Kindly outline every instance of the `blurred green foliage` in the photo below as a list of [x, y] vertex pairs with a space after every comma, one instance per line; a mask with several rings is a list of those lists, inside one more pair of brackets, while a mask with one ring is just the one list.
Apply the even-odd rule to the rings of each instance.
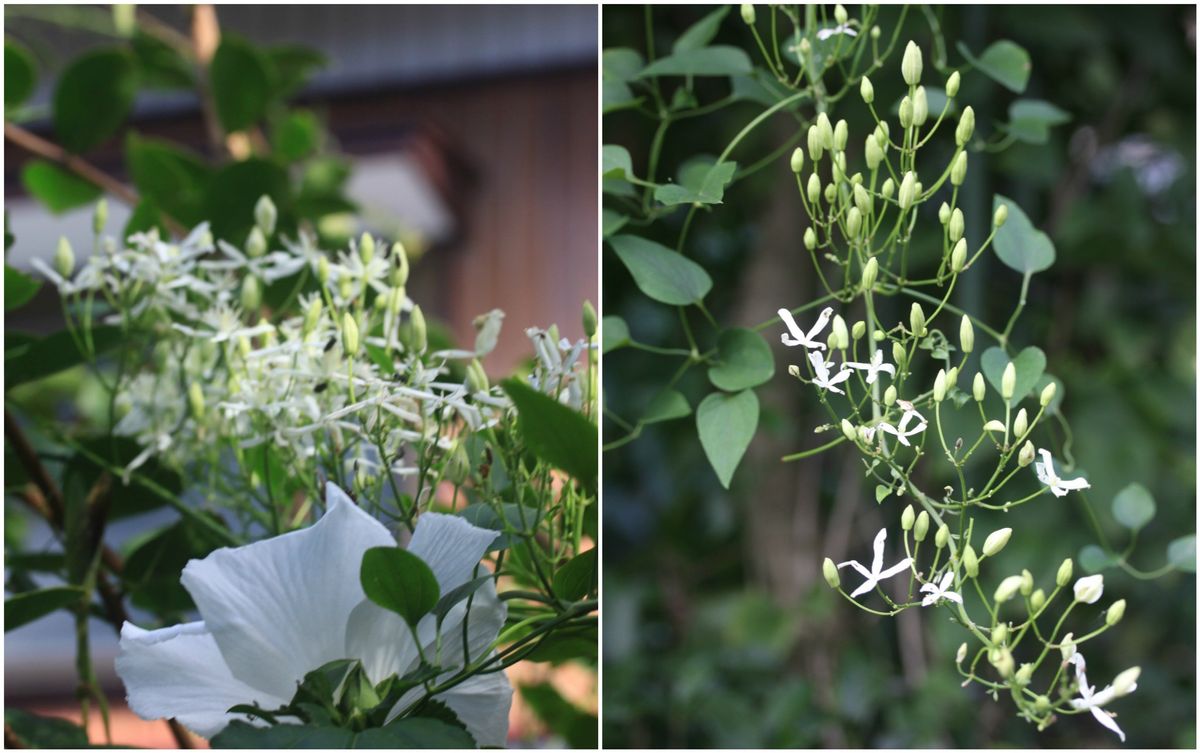
[[[967, 234], [975, 246], [996, 193], [1012, 197], [1055, 243], [1057, 262], [1034, 278], [1013, 344], [1039, 346], [1063, 385], [1071, 435], [1053, 427], [1092, 483], [1091, 494], [1051, 500], [979, 521], [984, 526], [1012, 525], [1018, 533], [997, 560], [997, 571], [1024, 566], [1047, 579], [1065, 555], [1100, 565], [1080, 551], [1104, 544], [1128, 555], [1129, 566], [1150, 574], [1167, 563], [1169, 543], [1195, 531], [1195, 11], [1184, 7], [913, 7], [902, 35], [931, 50], [933, 21], [947, 40], [946, 64], [964, 71], [960, 100], [976, 108], [980, 134], [995, 150], [972, 155]], [[1119, 742], [1087, 716], [1063, 719], [1040, 735], [976, 688], [962, 689], [952, 664], [959, 635], [948, 622], [921, 619], [923, 658], [906, 655], [905, 625], [853, 611], [823, 584], [817, 569], [836, 496], [845, 480], [842, 448], [813, 459], [812, 488], [788, 491], [792, 497], [815, 497], [821, 526], [783, 556], [812, 572], [800, 597], [785, 599], [751, 562], [759, 542], [751, 518], [764, 514], [764, 460], [741, 470], [727, 494], [709, 468], [691, 420], [656, 423], [605, 456], [604, 739], [608, 747], [1004, 746], [1111, 747]], [[1141, 581], [1112, 565], [1105, 570], [1106, 595], [1129, 601], [1125, 620], [1089, 653], [1089, 675], [1106, 680], [1133, 663], [1144, 668], [1138, 691], [1114, 707], [1133, 747], [1195, 747], [1195, 579], [1186, 571]], [[749, 270], [762, 241], [767, 207], [785, 189], [801, 213], [786, 157], [725, 192], [724, 203], [696, 216], [687, 253], [718, 281], [705, 303], [720, 322], [756, 291]], [[606, 255], [605, 314], [621, 316], [637, 342], [677, 347], [677, 312], [642, 296], [628, 273]], [[604, 11], [604, 47], [645, 50], [648, 15], [659, 54], [712, 8], [608, 6]], [[1053, 102], [1049, 127], [1029, 129], [1012, 92], [969, 66], [957, 43], [981, 56], [996, 39], [1017, 39], [1033, 60], [1025, 98]], [[624, 349], [605, 360], [605, 410], [640, 415], [665, 383], [661, 356]], [[762, 107], [749, 101], [672, 129], [663, 146], [661, 180], [692, 154], [716, 154]], [[1007, 319], [1021, 280], [988, 252], [955, 294], [954, 302], [992, 322]], [[812, 443], [813, 412], [797, 396], [786, 401], [765, 396], [757, 442], [784, 441], [797, 451]], [[603, 142], [627, 147], [635, 168], [644, 164], [655, 123], [633, 111], [605, 115]], [[1114, 516], [1113, 500], [1133, 482], [1153, 495], [1157, 514], [1135, 535]], [[795, 280], [794, 298], [771, 305], [799, 306], [815, 288], [797, 236], [795, 263], [778, 271]], [[755, 51], [755, 42], [734, 12], [721, 25], [712, 43]], [[780, 149], [780, 130], [759, 129], [738, 160], [748, 163]], [[864, 514], [893, 524], [903, 503], [889, 497], [878, 509], [865, 486], [854, 502]], [[679, 211], [638, 233], [672, 246], [686, 214]], [[875, 81], [877, 102], [899, 97], [898, 56]], [[695, 369], [674, 386], [693, 405], [711, 388]], [[724, 81], [696, 79], [695, 93], [702, 104], [724, 96]], [[853, 133], [865, 132], [863, 108], [840, 108]], [[866, 547], [875, 518], [858, 522], [852, 547]], [[900, 13], [893, 6], [880, 14], [885, 36]], [[625, 434], [606, 424], [606, 442]]]

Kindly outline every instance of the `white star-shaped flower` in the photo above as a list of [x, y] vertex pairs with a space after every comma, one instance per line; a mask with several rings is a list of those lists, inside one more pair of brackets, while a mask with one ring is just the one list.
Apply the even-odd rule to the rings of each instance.
[[[1070, 700], [1071, 706], [1076, 709], [1087, 709], [1100, 724], [1117, 734], [1122, 742], [1125, 742], [1125, 735], [1114, 719], [1112, 713], [1103, 710], [1103, 706], [1118, 696], [1113, 686], [1109, 685], [1097, 692], [1093, 686], [1089, 685], [1085, 671], [1086, 664], [1081, 653], [1075, 653], [1069, 661], [1075, 665], [1076, 678], [1079, 688], [1080, 698]], [[1132, 684], [1126, 692], [1131, 692], [1136, 689], [1136, 684]]]
[[822, 41], [827, 39], [836, 34], [844, 34], [852, 37], [857, 36], [857, 32], [851, 28], [849, 24], [841, 24], [836, 26], [819, 30], [817, 33], [817, 38]]
[[[897, 426], [893, 426], [886, 422], [879, 423], [878, 430], [894, 435], [903, 446], [911, 446], [908, 438], [924, 431], [928, 425], [925, 417], [909, 402], [900, 400], [896, 403], [903, 408], [904, 412]], [[919, 422], [912, 429], [907, 428], [914, 418]]]
[[868, 385], [873, 384], [876, 380], [880, 372], [887, 372], [890, 376], [895, 377], [895, 367], [890, 364], [883, 363], [883, 354], [882, 350], [877, 350], [874, 355], [868, 363], [848, 362], [844, 364], [845, 367], [867, 371], [867, 375], [865, 380]]
[[1037, 477], [1043, 484], [1047, 485], [1052, 493], [1057, 497], [1063, 497], [1071, 490], [1085, 489], [1090, 488], [1090, 483], [1082, 477], [1073, 479], [1063, 479], [1056, 475], [1049, 450], [1044, 449], [1037, 450], [1044, 460], [1034, 464]]
[[963, 602], [961, 595], [948, 589], [953, 585], [954, 574], [952, 570], [948, 570], [936, 585], [932, 582], [926, 583], [920, 588], [920, 592], [929, 594], [922, 599], [922, 606], [936, 605], [940, 600], [947, 600], [962, 604]]
[[844, 367], [835, 374], [831, 374], [830, 369], [834, 363], [826, 362], [820, 353], [809, 351], [808, 356], [814, 371], [813, 383], [819, 387], [840, 394], [845, 394], [843, 390], [835, 386], [850, 378], [852, 372]]
[[907, 557], [892, 567], [883, 570], [884, 547], [887, 534], [886, 528], [880, 530], [876, 536], [873, 545], [874, 556], [870, 570], [858, 562], [853, 560], [837, 564], [838, 568], [850, 566], [865, 578], [864, 582], [850, 594], [852, 598], [873, 590], [879, 582], [894, 576], [908, 568], [911, 562], [911, 558]]
[[801, 329], [788, 309], [779, 309], [777, 313], [790, 332], [781, 334], [781, 341], [786, 345], [791, 347], [800, 346], [811, 349], [824, 350], [826, 346], [815, 339], [825, 327], [833, 313], [832, 307], [826, 307], [820, 313], [813, 327], [807, 333]]

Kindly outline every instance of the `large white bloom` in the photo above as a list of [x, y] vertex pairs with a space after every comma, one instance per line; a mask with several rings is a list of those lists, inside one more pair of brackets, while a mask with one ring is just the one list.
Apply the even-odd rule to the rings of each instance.
[[[288, 704], [306, 674], [333, 660], [359, 659], [374, 684], [397, 672], [402, 676], [419, 664], [417, 647], [401, 617], [367, 600], [358, 579], [364, 551], [396, 543], [384, 526], [355, 505], [335, 484], [327, 485], [327, 513], [314, 526], [241, 547], [220, 549], [185, 566], [181, 581], [196, 603], [203, 620], [148, 632], [129, 623], [123, 626], [116, 669], [125, 684], [130, 708], [145, 719], [173, 717], [202, 736], [211, 737], [242, 716], [226, 713], [234, 705], [256, 703], [267, 710]], [[470, 580], [497, 532], [476, 527], [457, 516], [427, 513], [420, 517], [408, 549], [429, 564], [444, 594]], [[505, 622], [506, 610], [490, 580], [476, 592], [466, 621], [467, 603], [460, 602], [442, 621], [440, 666], [457, 669], [487, 652]], [[480, 746], [500, 746], [506, 742], [512, 689], [503, 671], [473, 677], [437, 696], [457, 715]], [[416, 629], [427, 657], [433, 657], [438, 633], [435, 617], [428, 615]], [[413, 691], [393, 708], [392, 718], [420, 698], [420, 691]], [[464, 661], [464, 642], [470, 655]]]

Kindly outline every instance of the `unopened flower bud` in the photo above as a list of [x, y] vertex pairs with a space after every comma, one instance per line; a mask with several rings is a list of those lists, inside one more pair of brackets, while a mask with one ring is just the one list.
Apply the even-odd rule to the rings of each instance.
[[357, 354], [359, 346], [359, 330], [357, 322], [351, 313], [348, 311], [343, 314], [342, 331], [343, 348], [347, 355], [352, 357]]
[[886, 178], [881, 187], [881, 194], [885, 199], [889, 199], [895, 194], [895, 182], [890, 178]]
[[487, 392], [489, 388], [489, 382], [486, 373], [478, 359], [473, 359], [466, 369], [467, 384], [469, 389], [474, 393]]
[[1035, 457], [1035, 449], [1033, 443], [1027, 440], [1021, 449], [1018, 455], [1018, 467], [1026, 467], [1032, 463]]
[[803, 241], [807, 250], [811, 251], [815, 249], [817, 245], [817, 237], [814, 229], [810, 226], [804, 231]]
[[1074, 586], [1074, 595], [1077, 602], [1090, 604], [1094, 603], [1102, 596], [1104, 584], [1102, 574], [1096, 574], [1078, 579]]
[[846, 223], [846, 234], [851, 239], [857, 239], [862, 228], [862, 215], [857, 206], [850, 208], [847, 214]]
[[954, 243], [963, 238], [965, 229], [965, 219], [962, 210], [956, 207], [950, 215], [947, 225], [948, 235], [950, 242]]
[[1051, 706], [1050, 699], [1045, 695], [1037, 695], [1034, 700], [1035, 711], [1040, 714], [1044, 714], [1050, 710]]
[[861, 339], [866, 333], [866, 323], [861, 320], [854, 322], [851, 328], [851, 336], [852, 340], [857, 341]]
[[[837, 186], [833, 183], [829, 183], [824, 189], [823, 194], [828, 204], [833, 205], [837, 197]], [[836, 165], [834, 169], [835, 177], [835, 181], [839, 180], [837, 173]]]
[[918, 86], [913, 95], [912, 104], [912, 122], [914, 126], [920, 127], [927, 121], [929, 112], [926, 90], [923, 86]]
[[242, 285], [240, 298], [242, 307], [245, 311], [253, 311], [259, 308], [262, 296], [261, 291], [261, 287], [257, 278], [252, 275], [248, 275], [244, 280]]
[[994, 215], [994, 226], [998, 229], [1004, 225], [1008, 216], [1008, 208], [1006, 204], [1002, 204], [996, 208]]
[[862, 276], [862, 286], [864, 291], [869, 291], [873, 289], [877, 278], [878, 270], [878, 263], [876, 257], [871, 257], [867, 262], [863, 269]]
[[305, 313], [302, 331], [305, 336], [313, 332], [319, 324], [323, 310], [323, 302], [319, 297], [314, 299], [312, 303], [308, 308]]
[[844, 6], [839, 3], [835, 5], [834, 13], [835, 19], [839, 25], [843, 25], [847, 23], [848, 19], [848, 13]]
[[94, 209], [93, 216], [93, 233], [98, 236], [102, 233], [106, 226], [108, 217], [108, 206], [106, 198], [101, 198], [97, 203]]
[[802, 148], [796, 147], [793, 151], [790, 160], [790, 166], [792, 171], [797, 174], [802, 171], [804, 164], [804, 152]]
[[908, 504], [902, 512], [901, 521], [901, 526], [904, 531], [908, 531], [911, 530], [915, 522], [915, 512], [911, 504]]
[[955, 659], [956, 663], [960, 665], [965, 659], [968, 652], [968, 644], [964, 641], [957, 650]]
[[793, 364], [788, 366], [787, 373], [791, 376], [797, 378], [801, 377], [800, 369], [798, 365]]
[[799, 45], [798, 44], [800, 58], [803, 60], [808, 60], [811, 53], [811, 44], [807, 38], [802, 38]]
[[990, 637], [990, 642], [996, 646], [1002, 646], [1005, 642], [1009, 634], [1008, 623], [999, 623], [991, 630]]
[[582, 324], [585, 337], [590, 339], [597, 333], [597, 313], [593, 305], [589, 300], [585, 300], [582, 309]]
[[944, 369], [939, 369], [935, 379], [933, 390], [933, 398], [935, 402], [942, 402], [945, 398], [947, 389], [946, 378], [946, 373]]
[[910, 86], [915, 86], [920, 82], [923, 66], [921, 51], [914, 41], [909, 41], [907, 45], [902, 59], [901, 70], [904, 81]]
[[1032, 573], [1027, 569], [1023, 569], [1021, 575], [1021, 580], [1020, 593], [1024, 596], [1029, 596], [1032, 592], [1034, 583]]
[[967, 163], [968, 165], [967, 153], [964, 151], [959, 153], [953, 164], [950, 175], [951, 184], [955, 186], [960, 186], [964, 183], [967, 172]]
[[412, 350], [419, 353], [424, 351], [427, 346], [427, 327], [425, 318], [419, 305], [414, 305], [410, 313], [410, 343]]
[[756, 18], [756, 12], [754, 4], [741, 4], [740, 7], [741, 18], [746, 25], [754, 25]]
[[923, 509], [917, 516], [916, 520], [913, 527], [913, 536], [915, 541], [920, 542], [926, 538], [930, 523], [930, 519], [928, 513]]
[[901, 210], [907, 210], [912, 207], [917, 195], [916, 178], [915, 173], [909, 171], [903, 177], [897, 198], [898, 204]]
[[1012, 675], [1015, 663], [1010, 650], [1006, 648], [1002, 648], [989, 653], [989, 659], [991, 663], [1001, 677], [1006, 679]]
[[364, 264], [369, 264], [374, 257], [375, 249], [375, 239], [368, 233], [364, 232], [360, 238], [359, 249], [359, 254], [361, 259]]
[[324, 256], [318, 258], [317, 269], [317, 278], [321, 285], [324, 286], [328, 284], [330, 277], [330, 268], [328, 258]]
[[839, 315], [834, 316], [832, 324], [832, 332], [834, 336], [835, 345], [838, 350], [845, 350], [850, 344], [848, 329], [844, 319]]
[[947, 80], [945, 87], [946, 96], [953, 99], [957, 94], [960, 84], [961, 77], [958, 71], [954, 71]]
[[951, 216], [951, 210], [947, 203], [943, 201], [938, 210], [938, 217], [940, 224], [945, 225], [947, 224]]
[[913, 302], [910, 309], [910, 320], [911, 332], [916, 336], [921, 337], [926, 334], [926, 321], [923, 310], [919, 303]]
[[833, 126], [827, 114], [824, 112], [818, 114], [817, 123], [817, 130], [821, 144], [827, 151], [834, 151], [834, 137]]
[[824, 151], [824, 147], [821, 141], [821, 137], [817, 126], [814, 124], [809, 127], [807, 134], [807, 143], [810, 155], [815, 165], [821, 158]]
[[978, 576], [979, 568], [978, 558], [973, 548], [969, 544], [964, 547], [961, 555], [965, 573], [970, 577], [974, 578]]
[[964, 147], [969, 141], [974, 132], [975, 124], [975, 115], [972, 107], [968, 105], [963, 111], [960, 117], [958, 125], [956, 129], [956, 142], [959, 147]]
[[75, 257], [72, 246], [69, 241], [65, 236], [61, 236], [58, 242], [54, 258], [54, 264], [55, 270], [59, 275], [65, 279], [69, 278], [73, 273], [75, 265]]
[[848, 140], [848, 124], [843, 118], [837, 122], [833, 132], [833, 149], [838, 152], [844, 151]]
[[889, 407], [896, 402], [898, 395], [895, 385], [889, 385], [889, 387], [885, 390], [883, 399], [885, 405]]
[[950, 260], [950, 268], [953, 274], [957, 274], [961, 272], [965, 264], [967, 255], [967, 242], [965, 238], [959, 238], [951, 253]]
[[840, 576], [837, 568], [831, 558], [825, 557], [822, 568], [824, 579], [831, 589], [838, 589], [840, 586]]
[[245, 243], [247, 255], [252, 258], [260, 257], [266, 252], [267, 242], [262, 230], [258, 226], [254, 226], [251, 230]]
[[809, 201], [815, 211], [821, 195], [821, 184], [819, 176], [815, 172], [811, 174], [807, 184], [807, 193]]
[[872, 104], [874, 100], [874, 89], [872, 83], [868, 77], [864, 76], [861, 81], [860, 86], [860, 94], [865, 104]]
[[906, 129], [913, 125], [914, 108], [912, 98], [908, 96], [904, 96], [900, 103], [898, 111], [898, 117], [901, 127]]
[[270, 196], [264, 194], [257, 202], [254, 210], [254, 214], [256, 225], [262, 232], [264, 236], [269, 236], [273, 234], [275, 229], [278, 215], [277, 209]]
[[1003, 433], [1007, 431], [1006, 425], [1002, 422], [996, 419], [992, 419], [985, 423], [983, 427], [984, 431]]
[[252, 347], [249, 337], [242, 335], [237, 338], [236, 343], [239, 355], [244, 361], [248, 359], [252, 352]]
[[1114, 680], [1112, 685], [1114, 697], [1120, 697], [1126, 695], [1131, 692], [1136, 688], [1136, 682], [1140, 676], [1140, 667], [1135, 666], [1120, 673]]
[[191, 382], [188, 388], [188, 397], [189, 407], [193, 418], [198, 421], [203, 419], [205, 412], [205, 399], [200, 382]]
[[1073, 639], [1073, 633], [1068, 632], [1059, 643], [1059, 649], [1064, 662], [1069, 661], [1076, 651], [1076, 644]]
[[982, 374], [977, 372], [973, 381], [972, 393], [974, 398], [977, 402], [982, 402], [986, 395], [986, 387], [984, 378]]
[[936, 548], [941, 549], [945, 547], [949, 543], [950, 537], [950, 531], [947, 525], [941, 524], [935, 534], [935, 538], [934, 542]]
[[849, 441], [854, 442], [857, 440], [857, 434], [853, 425], [846, 419], [842, 419], [840, 423], [840, 427], [844, 435]]
[[1045, 605], [1046, 597], [1044, 590], [1040, 589], [1034, 590], [1030, 597], [1030, 607], [1034, 612], [1038, 612]]
[[1023, 437], [1028, 429], [1028, 417], [1025, 409], [1023, 408], [1018, 411], [1013, 423], [1013, 432], [1016, 438], [1020, 438]]
[[855, 206], [864, 217], [871, 213], [873, 203], [870, 195], [863, 185], [860, 183], [855, 185], [853, 191]]
[[864, 155], [866, 164], [869, 170], [873, 171], [878, 168], [884, 157], [884, 153], [874, 138], [869, 136], [866, 140], [864, 148]]
[[907, 357], [907, 353], [903, 345], [899, 342], [893, 342], [892, 347], [892, 355], [898, 369], [903, 369], [906, 363]]
[[957, 381], [959, 373], [959, 368], [956, 366], [952, 366], [946, 373], [947, 390], [954, 389], [957, 385]]
[[1039, 400], [1041, 407], [1048, 407], [1052, 401], [1056, 393], [1057, 387], [1057, 383], [1052, 381], [1045, 386], [1041, 392]]
[[1120, 599], [1113, 603], [1107, 611], [1105, 619], [1106, 625], [1110, 627], [1116, 625], [1123, 617], [1126, 607], [1126, 603], [1125, 599]]
[[1032, 678], [1034, 667], [1033, 663], [1022, 663], [1018, 669], [1013, 678], [1015, 684], [1019, 686], [1023, 687], [1029, 684]]
[[1015, 366], [1011, 360], [1006, 366], [1002, 374], [1001, 387], [1001, 395], [1003, 399], [1010, 400], [1013, 396], [1015, 392], [1015, 381], [1016, 377]]
[[1060, 587], [1064, 587], [1071, 580], [1073, 573], [1073, 562], [1070, 558], [1066, 558], [1061, 564], [1056, 576], [1056, 584]]
[[1002, 550], [1006, 545], [1011, 537], [1012, 531], [1011, 527], [1005, 527], [992, 532], [985, 540], [983, 547], [983, 554], [988, 557], [993, 556]]

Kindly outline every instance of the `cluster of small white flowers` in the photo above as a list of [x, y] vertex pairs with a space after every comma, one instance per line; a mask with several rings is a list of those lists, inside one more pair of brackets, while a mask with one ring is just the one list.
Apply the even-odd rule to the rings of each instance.
[[587, 378], [587, 370], [581, 368], [580, 358], [586, 349], [596, 347], [581, 339], [573, 343], [566, 338], [558, 337], [557, 328], [553, 326], [549, 329], [529, 328], [525, 331], [534, 346], [536, 361], [530, 380], [531, 386], [577, 410], [582, 410], [585, 395], [583, 380]]

